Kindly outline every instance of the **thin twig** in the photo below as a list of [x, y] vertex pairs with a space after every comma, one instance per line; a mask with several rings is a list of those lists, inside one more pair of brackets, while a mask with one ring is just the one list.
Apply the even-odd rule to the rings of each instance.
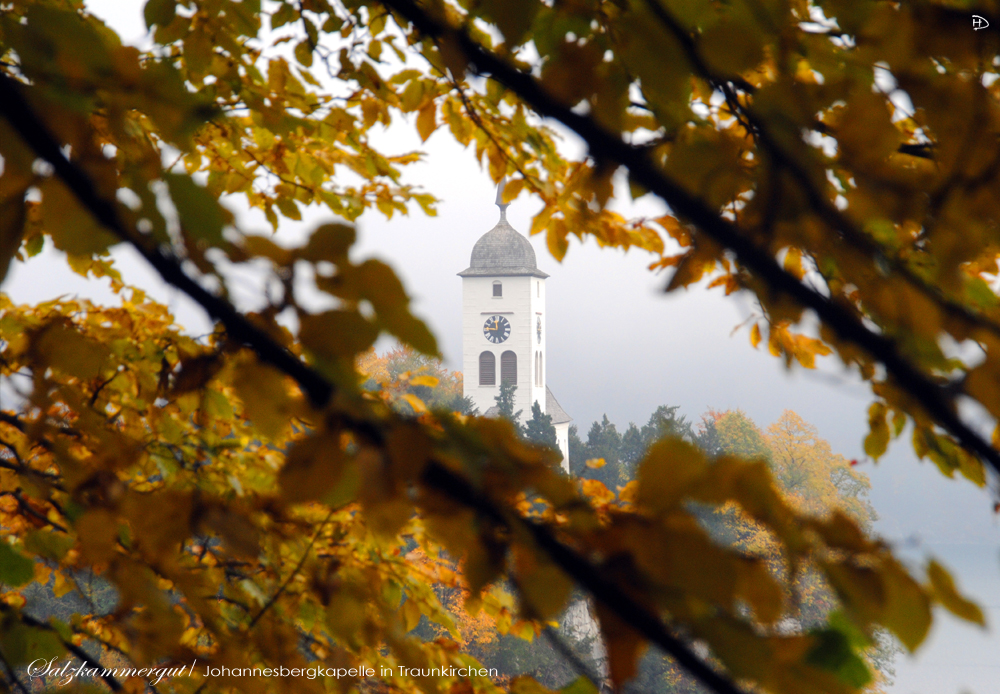
[[773, 256], [750, 239], [738, 225], [722, 218], [699, 198], [668, 177], [646, 152], [623, 141], [587, 115], [577, 113], [548, 94], [533, 76], [514, 67], [476, 42], [466, 31], [448, 26], [428, 14], [412, 0], [383, 0], [422, 33], [432, 37], [451, 36], [480, 74], [488, 74], [518, 95], [541, 115], [554, 118], [575, 132], [588, 144], [592, 156], [625, 165], [638, 183], [664, 200], [676, 214], [693, 222], [703, 234], [734, 253], [741, 264], [755, 273], [776, 293], [785, 294], [802, 306], [811, 310], [842, 339], [858, 346], [884, 365], [898, 387], [905, 391], [967, 450], [977, 455], [1000, 473], [1000, 453], [982, 436], [959, 417], [954, 402], [954, 395], [917, 368], [900, 353], [894, 340], [870, 329], [852, 313], [787, 272]]
[[294, 578], [299, 574], [315, 543], [324, 528], [337, 509], [331, 509], [324, 520], [320, 523], [303, 553], [299, 561], [295, 567], [278, 589], [265, 604], [257, 614], [249, 623], [248, 628], [252, 629], [259, 620], [274, 604], [283, 593]]

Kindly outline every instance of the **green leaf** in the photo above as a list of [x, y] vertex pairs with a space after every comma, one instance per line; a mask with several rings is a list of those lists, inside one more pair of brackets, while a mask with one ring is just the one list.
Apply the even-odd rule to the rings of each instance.
[[34, 562], [19, 553], [5, 541], [0, 540], [0, 583], [10, 587], [18, 587], [31, 581], [34, 575]]
[[222, 232], [225, 225], [231, 221], [231, 215], [208, 190], [197, 184], [189, 176], [169, 173], [163, 175], [170, 190], [171, 196], [185, 231], [195, 239], [203, 241], [211, 246], [224, 244]]
[[598, 690], [594, 686], [590, 679], [584, 676], [580, 676], [568, 685], [559, 690], [561, 694], [597, 694]]
[[343, 224], [325, 224], [316, 228], [305, 247], [300, 253], [300, 257], [313, 262], [326, 261], [337, 263], [346, 260], [347, 252], [356, 240], [356, 232], [353, 227]]
[[50, 234], [56, 247], [72, 255], [82, 255], [86, 256], [103, 253], [111, 246], [118, 242], [117, 238], [102, 227], [89, 212], [81, 207], [76, 198], [59, 179], [51, 178], [41, 185], [42, 197], [41, 211], [44, 228]]
[[317, 355], [326, 360], [353, 356], [369, 348], [378, 336], [378, 329], [356, 311], [333, 310], [318, 314], [299, 313], [300, 329], [299, 336], [304, 346]]
[[290, 503], [318, 500], [335, 488], [340, 479], [344, 466], [344, 454], [340, 447], [340, 432], [327, 433], [321, 432], [301, 441], [297, 441], [289, 448], [284, 467], [278, 475], [278, 483], [281, 487], [281, 496]]
[[886, 602], [882, 623], [894, 633], [911, 653], [924, 641], [929, 630], [932, 618], [929, 597], [900, 564], [891, 559], [885, 562], [880, 572], [885, 590]]
[[280, 435], [288, 425], [293, 415], [297, 414], [296, 402], [290, 395], [287, 388], [284, 374], [268, 364], [256, 362], [246, 362], [239, 366], [233, 381], [237, 394], [243, 402], [245, 413], [265, 437], [274, 438]]
[[282, 3], [280, 7], [272, 14], [270, 22], [272, 31], [278, 28], [296, 20], [298, 16], [298, 11], [292, 3]]
[[561, 612], [569, 599], [573, 586], [572, 580], [543, 553], [520, 547], [514, 553], [514, 567], [526, 613], [532, 617], [543, 620], [551, 619]]
[[27, 209], [23, 194], [8, 198], [0, 203], [0, 284], [5, 279], [11, 262], [20, 247], [24, 231]]
[[874, 402], [869, 408], [869, 433], [864, 440], [864, 449], [867, 455], [876, 460], [884, 454], [887, 448], [890, 437], [890, 433], [886, 418], [886, 405], [880, 402]]
[[302, 221], [301, 212], [295, 201], [289, 198], [279, 197], [275, 204], [283, 215], [288, 218], [297, 221]]
[[872, 677], [863, 659], [857, 654], [853, 650], [848, 636], [835, 629], [825, 629], [811, 632], [815, 644], [806, 657], [806, 662], [818, 668], [832, 672], [845, 683], [857, 688], [862, 688], [871, 681]]
[[74, 542], [73, 538], [67, 535], [50, 530], [40, 530], [28, 534], [25, 540], [25, 548], [33, 553], [59, 562], [73, 546]]
[[18, 620], [16, 616], [12, 615], [0, 625], [0, 649], [8, 662], [12, 667], [33, 662], [37, 660], [47, 660], [61, 656], [66, 652], [56, 632], [25, 625]]
[[703, 453], [696, 446], [679, 438], [671, 437], [655, 442], [639, 465], [638, 476], [639, 487], [638, 496], [640, 504], [656, 513], [664, 513], [673, 509], [679, 502], [692, 483], [703, 475], [707, 469], [707, 462]]
[[176, 0], [149, 0], [145, 6], [144, 11], [144, 19], [148, 30], [151, 30], [154, 25], [163, 26], [167, 26], [174, 20], [176, 11]]
[[758, 28], [734, 21], [725, 20], [715, 24], [702, 34], [699, 44], [700, 51], [704, 59], [713, 70], [728, 74], [738, 74], [751, 69], [760, 63], [764, 56], [764, 51], [760, 40], [761, 34]]
[[299, 63], [307, 67], [311, 67], [313, 63], [313, 53], [312, 46], [308, 40], [304, 40], [295, 45], [294, 54]]
[[956, 616], [967, 621], [975, 623], [982, 627], [986, 626], [984, 615], [980, 607], [960, 594], [950, 573], [935, 560], [931, 560], [926, 571], [931, 584], [932, 593], [937, 601], [941, 603], [946, 609]]
[[542, 6], [537, 0], [482, 0], [481, 9], [484, 17], [497, 25], [504, 37], [508, 46], [512, 47], [522, 43], [529, 31], [535, 18]]
[[39, 362], [69, 375], [85, 380], [96, 377], [109, 357], [107, 351], [102, 345], [78, 332], [69, 324], [62, 322], [53, 322], [37, 333], [32, 342], [32, 348]]

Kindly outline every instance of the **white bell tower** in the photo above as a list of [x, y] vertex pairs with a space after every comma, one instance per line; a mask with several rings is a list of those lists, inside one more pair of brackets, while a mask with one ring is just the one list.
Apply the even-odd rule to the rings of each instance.
[[500, 218], [496, 226], [477, 241], [472, 251], [470, 266], [458, 275], [463, 278], [463, 363], [464, 395], [469, 396], [482, 414], [494, 414], [500, 382], [510, 381], [516, 384], [514, 411], [522, 410], [521, 423], [530, 418], [532, 403], [538, 402], [543, 414], [552, 415], [564, 467], [568, 472], [568, 430], [571, 419], [562, 409], [546, 385], [546, 280], [549, 276], [538, 269], [534, 250], [527, 238], [511, 227], [506, 218], [507, 203], [502, 202], [503, 179], [498, 187], [496, 203], [500, 210]]

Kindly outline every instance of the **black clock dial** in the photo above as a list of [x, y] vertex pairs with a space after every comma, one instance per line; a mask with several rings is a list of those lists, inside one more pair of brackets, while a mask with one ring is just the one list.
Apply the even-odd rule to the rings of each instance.
[[510, 336], [510, 323], [505, 317], [497, 315], [493, 315], [486, 320], [483, 328], [484, 336], [491, 342], [496, 344], [504, 342]]

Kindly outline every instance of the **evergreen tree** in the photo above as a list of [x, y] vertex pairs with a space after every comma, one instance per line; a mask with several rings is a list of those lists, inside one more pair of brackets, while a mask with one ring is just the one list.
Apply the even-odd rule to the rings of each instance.
[[616, 427], [604, 414], [601, 422], [594, 422], [588, 434], [587, 446], [589, 458], [603, 458], [607, 464], [617, 467], [621, 459], [622, 438]]
[[721, 454], [721, 444], [718, 431], [716, 426], [716, 422], [720, 414], [712, 410], [710, 410], [702, 415], [698, 430], [695, 436], [695, 441], [708, 456], [713, 458]]
[[622, 438], [616, 427], [604, 414], [601, 422], [594, 422], [588, 434], [586, 453], [587, 459], [593, 459], [600, 458], [605, 460], [605, 465], [600, 468], [589, 470], [590, 476], [603, 482], [609, 489], [614, 490], [621, 482], [621, 462]]
[[632, 422], [621, 439], [620, 456], [622, 483], [634, 478], [637, 465], [654, 442], [666, 436], [676, 436], [694, 439], [694, 433], [690, 424], [683, 415], [678, 418], [677, 413], [679, 406], [660, 405], [651, 415], [646, 425], [640, 429]]
[[578, 427], [575, 425], [571, 425], [568, 431], [569, 467], [571, 475], [579, 476], [585, 469], [585, 463], [587, 459], [587, 452], [586, 445], [578, 435]]
[[643, 447], [643, 452], [657, 440], [666, 436], [673, 436], [689, 438], [694, 438], [693, 428], [683, 415], [677, 416], [678, 406], [672, 406], [660, 405], [651, 415], [647, 423], [641, 430]]
[[551, 415], [542, 413], [538, 401], [536, 401], [532, 404], [531, 413], [531, 417], [525, 424], [523, 428], [524, 437], [530, 441], [543, 444], [558, 450], [556, 431], [553, 424]]
[[644, 440], [642, 433], [634, 423], [630, 422], [628, 428], [622, 437], [621, 454], [621, 462], [632, 471], [646, 451], [647, 444]]
[[519, 434], [522, 433], [522, 427], [519, 422], [523, 410], [514, 411], [515, 399], [515, 395], [517, 388], [516, 384], [508, 380], [503, 380], [500, 385], [498, 396], [495, 397], [500, 416], [506, 419], [512, 423]]

